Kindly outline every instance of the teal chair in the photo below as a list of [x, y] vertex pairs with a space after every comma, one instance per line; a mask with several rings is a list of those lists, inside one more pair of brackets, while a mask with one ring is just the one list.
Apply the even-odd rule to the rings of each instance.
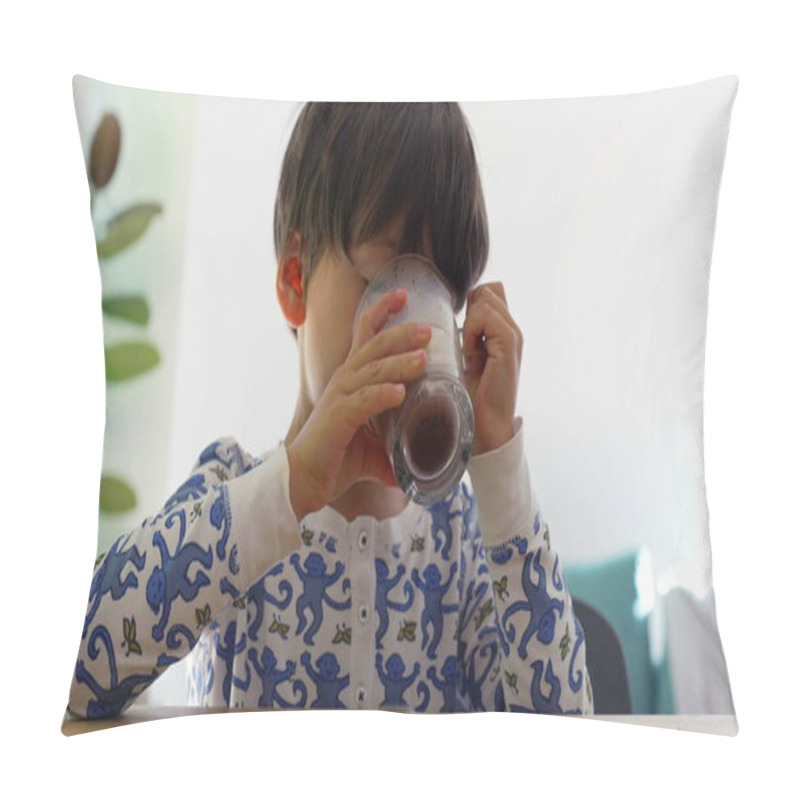
[[[638, 551], [617, 558], [580, 566], [564, 567], [563, 572], [567, 587], [574, 600], [582, 601], [605, 618], [616, 634], [623, 651], [630, 692], [631, 713], [645, 715], [674, 713], [670, 678], [666, 651], [660, 663], [653, 663], [650, 655], [649, 613], [642, 611], [645, 605], [637, 588], [637, 574], [644, 567], [642, 551]], [[596, 674], [604, 670], [603, 664], [589, 664], [590, 674], [595, 673], [592, 684], [603, 678]], [[587, 632], [587, 655], [591, 646]], [[596, 709], [596, 713], [615, 713], [600, 711]]]

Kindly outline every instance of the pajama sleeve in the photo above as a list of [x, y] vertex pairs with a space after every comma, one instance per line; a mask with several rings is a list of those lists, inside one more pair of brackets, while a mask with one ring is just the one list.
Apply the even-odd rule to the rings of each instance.
[[591, 714], [593, 709], [590, 680], [586, 666], [584, 636], [559, 566], [559, 558], [531, 487], [523, 446], [522, 420], [516, 419], [514, 437], [504, 447], [470, 460], [469, 471], [474, 494], [465, 497], [465, 529], [462, 541], [462, 562], [460, 644], [464, 697], [469, 708], [565, 714]]
[[268, 570], [299, 546], [299, 528], [289, 500], [289, 465], [283, 445], [260, 459], [245, 453], [231, 437], [211, 443], [200, 455], [189, 476], [154, 517], [147, 517], [140, 526], [122, 535], [96, 562], [67, 709], [80, 717], [103, 717], [118, 715], [169, 666], [189, 653], [202, 630]]

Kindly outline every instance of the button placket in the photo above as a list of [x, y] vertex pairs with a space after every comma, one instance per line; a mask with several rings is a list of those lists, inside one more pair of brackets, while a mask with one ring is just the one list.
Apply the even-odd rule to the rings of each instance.
[[357, 688], [356, 693], [356, 702], [359, 707], [363, 707], [366, 701], [366, 688], [362, 685]]
[[355, 529], [352, 550], [352, 582], [351, 587], [352, 617], [352, 635], [350, 673], [350, 683], [353, 701], [357, 709], [368, 706], [369, 688], [374, 667], [372, 620], [374, 569], [372, 557], [372, 539], [373, 527], [370, 520], [360, 520]]

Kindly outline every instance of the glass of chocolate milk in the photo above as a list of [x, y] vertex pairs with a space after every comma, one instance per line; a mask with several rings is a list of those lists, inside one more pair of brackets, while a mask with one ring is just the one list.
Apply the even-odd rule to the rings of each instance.
[[384, 328], [412, 322], [428, 324], [432, 330], [425, 370], [419, 378], [407, 384], [405, 400], [398, 408], [390, 409], [374, 418], [372, 426], [383, 443], [400, 487], [417, 503], [430, 505], [446, 497], [459, 483], [469, 459], [474, 433], [474, 416], [464, 377], [464, 368], [459, 334], [454, 311], [454, 294], [431, 261], [417, 254], [405, 254], [397, 257], [387, 264], [368, 285], [355, 316], [354, 331], [362, 313], [387, 291], [405, 289], [409, 297], [401, 312], [391, 315]]

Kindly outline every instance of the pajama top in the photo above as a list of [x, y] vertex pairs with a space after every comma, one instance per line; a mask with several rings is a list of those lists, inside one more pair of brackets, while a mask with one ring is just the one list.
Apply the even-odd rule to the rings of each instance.
[[187, 704], [209, 707], [387, 709], [414, 712], [501, 710], [572, 714], [592, 714], [591, 685], [585, 662], [584, 636], [562, 576], [556, 549], [531, 486], [523, 448], [522, 421], [517, 417], [514, 438], [502, 448], [470, 459], [467, 477], [444, 500], [426, 508], [411, 501], [399, 515], [382, 521], [363, 515], [350, 522], [328, 506], [298, 521], [289, 500], [289, 462], [284, 444], [255, 458], [230, 437], [221, 439], [204, 448], [187, 479], [157, 513], [120, 537], [95, 566], [68, 708], [81, 717], [117, 716], [169, 665], [187, 656], [190, 660]]

